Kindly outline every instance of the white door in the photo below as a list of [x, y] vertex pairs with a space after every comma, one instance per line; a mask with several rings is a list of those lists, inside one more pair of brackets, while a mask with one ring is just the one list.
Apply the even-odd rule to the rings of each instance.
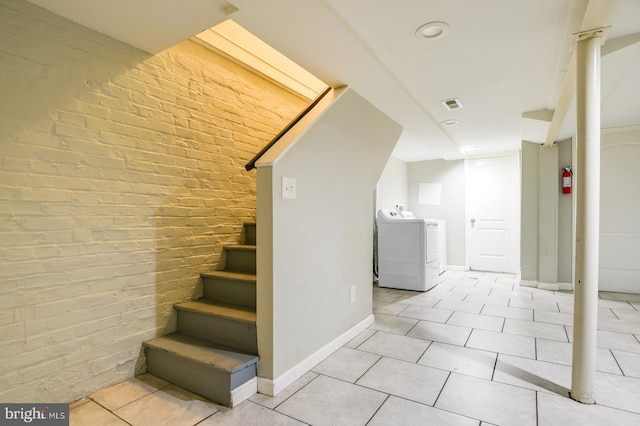
[[475, 270], [514, 273], [519, 273], [519, 248], [520, 244], [519, 227], [519, 160], [518, 153], [505, 156], [467, 160], [467, 256], [468, 268]]

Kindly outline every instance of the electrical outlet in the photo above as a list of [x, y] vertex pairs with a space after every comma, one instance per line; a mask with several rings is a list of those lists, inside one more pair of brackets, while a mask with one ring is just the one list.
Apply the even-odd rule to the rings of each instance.
[[350, 289], [350, 302], [354, 302], [356, 298], [356, 288], [355, 286], [351, 286]]

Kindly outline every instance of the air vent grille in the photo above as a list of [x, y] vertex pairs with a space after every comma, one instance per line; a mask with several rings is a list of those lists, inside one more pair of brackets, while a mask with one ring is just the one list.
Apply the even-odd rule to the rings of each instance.
[[455, 110], [463, 108], [462, 104], [458, 98], [451, 98], [453, 99], [448, 99], [441, 101], [444, 107], [448, 110]]

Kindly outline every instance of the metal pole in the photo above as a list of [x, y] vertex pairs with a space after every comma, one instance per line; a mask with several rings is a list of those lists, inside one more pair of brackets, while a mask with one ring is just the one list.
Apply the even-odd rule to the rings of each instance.
[[596, 367], [598, 277], [599, 267], [599, 223], [600, 189], [600, 49], [604, 29], [596, 29], [577, 34], [577, 131], [576, 222], [576, 240], [574, 297], [574, 319], [571, 399], [590, 405], [595, 403], [594, 387]]

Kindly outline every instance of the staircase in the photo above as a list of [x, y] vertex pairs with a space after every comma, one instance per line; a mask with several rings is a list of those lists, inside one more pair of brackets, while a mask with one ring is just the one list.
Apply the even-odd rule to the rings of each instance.
[[256, 365], [257, 361], [256, 308], [256, 223], [244, 224], [245, 244], [225, 246], [225, 269], [201, 274], [203, 282], [203, 298], [174, 305], [177, 311], [177, 331], [173, 333], [144, 342], [147, 366], [147, 372], [225, 406], [233, 406], [255, 392]]

